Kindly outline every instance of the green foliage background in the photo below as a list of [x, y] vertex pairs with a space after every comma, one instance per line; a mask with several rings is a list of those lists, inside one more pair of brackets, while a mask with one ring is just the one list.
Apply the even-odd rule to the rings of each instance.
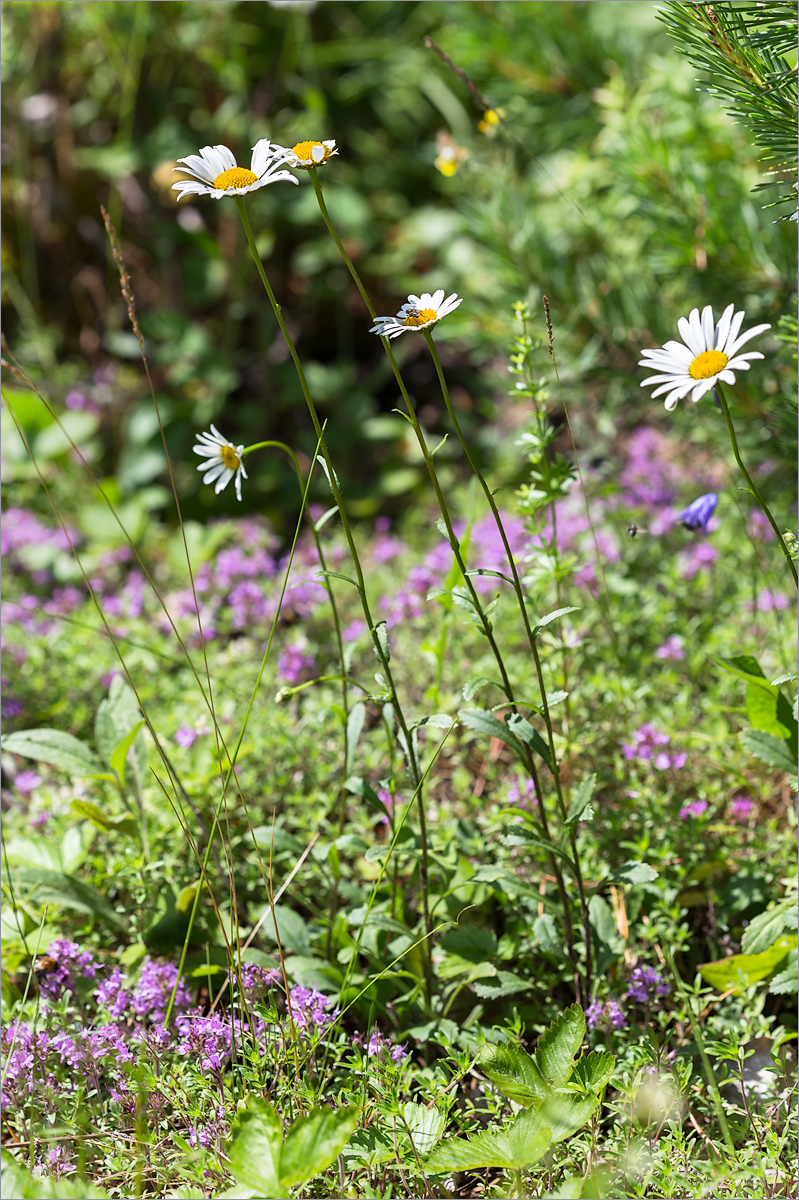
[[[677, 53], [653, 4], [647, 3], [332, 3], [292, 5], [205, 2], [103, 3], [8, 3], [3, 6], [4, 134], [3, 234], [5, 329], [11, 347], [59, 402], [110, 358], [118, 367], [97, 431], [104, 474], [115, 475], [123, 501], [138, 492], [152, 511], [168, 503], [162, 454], [98, 211], [106, 203], [121, 234], [188, 517], [220, 506], [200, 484], [190, 451], [194, 433], [215, 419], [236, 442], [279, 437], [311, 453], [313, 444], [292, 368], [246, 252], [234, 205], [204, 197], [178, 206], [169, 187], [174, 161], [208, 143], [227, 143], [243, 162], [260, 136], [288, 145], [304, 137], [335, 137], [341, 150], [326, 172], [326, 198], [380, 312], [393, 312], [407, 292], [440, 286], [461, 292], [467, 302], [440, 330], [447, 367], [464, 420], [489, 454], [508, 442], [504, 368], [494, 364], [510, 337], [512, 301], [549, 295], [568, 396], [585, 397], [578, 434], [585, 452], [606, 457], [618, 429], [662, 412], [638, 390], [640, 349], [673, 337], [677, 316], [698, 304], [744, 306], [751, 321], [776, 320], [789, 308], [796, 267], [795, 228], [751, 193], [761, 176], [748, 129], [731, 121], [717, 98], [697, 90], [697, 69]], [[266, 188], [249, 198], [253, 223], [321, 409], [330, 418], [330, 449], [350, 483], [356, 512], [396, 511], [425, 479], [417, 454], [391, 410], [397, 400], [387, 364], [303, 179], [299, 188]], [[737, 388], [747, 411], [741, 438], [791, 460], [791, 365], [786, 351]], [[244, 502], [280, 524], [295, 495], [288, 466], [265, 461]], [[432, 369], [419, 345], [400, 346], [422, 421], [435, 437], [443, 414]], [[482, 109], [465, 85], [424, 42], [433, 37], [505, 119], [493, 138], [479, 131]], [[447, 179], [434, 168], [437, 137], [443, 133], [469, 153], [456, 175]]]

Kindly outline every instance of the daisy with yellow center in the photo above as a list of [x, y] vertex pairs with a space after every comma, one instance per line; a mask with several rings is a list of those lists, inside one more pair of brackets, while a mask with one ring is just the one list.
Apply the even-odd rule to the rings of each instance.
[[290, 181], [297, 185], [297, 179], [287, 170], [279, 170], [281, 166], [289, 161], [289, 153], [279, 147], [273, 147], [268, 140], [262, 139], [257, 143], [252, 152], [250, 169], [238, 166], [232, 153], [225, 145], [207, 146], [201, 149], [198, 155], [190, 155], [177, 161], [185, 166], [173, 168], [194, 176], [194, 179], [185, 179], [173, 184], [173, 189], [179, 191], [178, 200], [189, 194], [206, 194], [217, 198], [242, 195], [279, 181]]
[[236, 446], [223, 437], [212, 423], [209, 431], [197, 435], [197, 443], [193, 448], [194, 452], [206, 460], [196, 468], [203, 473], [203, 483], [207, 484], [215, 482], [215, 493], [219, 494], [234, 477], [237, 499], [241, 502], [241, 479], [248, 477], [243, 465], [244, 445]]
[[749, 370], [750, 360], [764, 358], [760, 352], [737, 353], [741, 347], [752, 338], [770, 328], [770, 324], [760, 324], [740, 334], [745, 311], [734, 312], [734, 305], [730, 303], [715, 326], [711, 306], [706, 306], [700, 314], [698, 309], [692, 310], [688, 318], [679, 318], [678, 327], [683, 342], [669, 341], [661, 349], [644, 349], [639, 364], [659, 372], [645, 379], [641, 386], [658, 385], [653, 392], [653, 397], [666, 393], [665, 408], [672, 411], [679, 400], [690, 394], [692, 402], [696, 402], [720, 381], [735, 384], [735, 370]]
[[453, 311], [462, 303], [462, 299], [453, 293], [445, 299], [445, 293], [442, 288], [432, 294], [424, 293], [420, 296], [410, 295], [396, 316], [374, 317], [375, 323], [369, 331], [392, 339], [409, 330], [420, 331], [425, 330]]
[[301, 141], [286, 151], [289, 165], [295, 168], [308, 169], [315, 168], [325, 164], [331, 156], [338, 154], [334, 139], [323, 141]]

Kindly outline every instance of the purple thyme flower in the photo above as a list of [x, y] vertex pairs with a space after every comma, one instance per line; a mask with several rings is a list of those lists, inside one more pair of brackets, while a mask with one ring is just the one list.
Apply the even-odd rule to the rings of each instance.
[[32, 770], [23, 770], [17, 774], [14, 780], [14, 785], [17, 790], [25, 793], [29, 793], [33, 791], [41, 785], [43, 781], [42, 777]]
[[[278, 969], [268, 969], [249, 962], [243, 962], [240, 969], [242, 987], [245, 998], [248, 1003], [252, 1003], [261, 999], [270, 987], [282, 981], [282, 972]], [[237, 982], [235, 972], [229, 972], [231, 986]]]
[[698, 799], [682, 807], [679, 811], [679, 817], [684, 820], [690, 817], [698, 817], [705, 813], [708, 808], [708, 802], [703, 799]]
[[661, 660], [680, 661], [685, 658], [684, 643], [684, 639], [678, 635], [671, 635], [666, 640], [655, 652], [656, 657]]
[[746, 821], [749, 817], [754, 807], [754, 802], [750, 797], [742, 793], [734, 797], [730, 806], [730, 815], [734, 820], [741, 821]]
[[180, 746], [187, 749], [191, 747], [199, 735], [198, 731], [194, 728], [190, 726], [181, 726], [174, 736], [175, 742]]
[[[144, 961], [139, 977], [133, 990], [131, 1008], [136, 1017], [142, 1020], [148, 1019], [154, 1023], [162, 1024], [178, 972], [177, 966], [173, 963], [161, 962], [148, 958]], [[192, 998], [185, 981], [181, 978], [176, 994], [174, 1010], [181, 1011], [189, 1007]]]
[[231, 1026], [218, 1015], [206, 1017], [197, 1015], [179, 1018], [180, 1037], [176, 1052], [182, 1055], [190, 1055], [203, 1072], [210, 1073], [220, 1079], [231, 1054], [232, 1044], [232, 1035]]
[[534, 781], [530, 778], [513, 783], [508, 789], [506, 796], [506, 802], [510, 805], [516, 805], [523, 810], [527, 810], [537, 805], [537, 800]]
[[289, 685], [294, 686], [312, 677], [315, 665], [313, 656], [306, 654], [299, 645], [288, 645], [279, 657], [277, 672], [279, 677], [285, 680]]
[[57, 965], [54, 969], [41, 975], [38, 980], [40, 992], [44, 995], [56, 999], [66, 990], [75, 991], [77, 975], [90, 979], [95, 977], [97, 969], [93, 956], [89, 951], [82, 951], [77, 943], [61, 938], [54, 941], [47, 947], [47, 956], [55, 960]]
[[131, 993], [123, 988], [123, 984], [128, 981], [119, 967], [113, 968], [109, 977], [101, 982], [94, 993], [97, 1004], [106, 1008], [110, 1015], [115, 1018], [121, 1017], [126, 1011], [130, 1003]]
[[640, 1004], [649, 1003], [653, 998], [667, 996], [670, 991], [670, 986], [654, 968], [648, 966], [644, 967], [636, 967], [631, 974], [628, 992], [626, 998]]
[[601, 1025], [604, 1029], [621, 1029], [627, 1027], [627, 1020], [619, 1004], [616, 999], [612, 998], [603, 1003], [595, 999], [585, 1011], [587, 1027], [592, 1030]]
[[340, 1011], [335, 1009], [328, 1013], [324, 1011], [333, 1003], [329, 998], [314, 988], [309, 989], [299, 985], [295, 985], [290, 990], [289, 995], [292, 1015], [295, 1023], [302, 1032], [311, 1032], [315, 1029], [321, 1031], [331, 1024]]
[[683, 577], [687, 580], [693, 579], [701, 570], [710, 568], [715, 560], [719, 557], [719, 552], [716, 547], [708, 543], [699, 543], [691, 546], [681, 554], [679, 560], [681, 564]]
[[700, 496], [691, 503], [678, 515], [677, 520], [683, 524], [688, 530], [695, 531], [700, 529], [704, 535], [708, 532], [708, 524], [718, 504], [718, 494], [711, 492]]

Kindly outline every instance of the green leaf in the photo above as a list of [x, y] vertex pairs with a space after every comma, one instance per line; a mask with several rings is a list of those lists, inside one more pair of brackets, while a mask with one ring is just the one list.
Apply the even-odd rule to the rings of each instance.
[[593, 818], [593, 809], [590, 803], [596, 785], [597, 775], [593, 773], [580, 782], [573, 795], [567, 818], [567, 823], [575, 823], [581, 820], [589, 821]]
[[505, 845], [512, 846], [526, 845], [538, 847], [560, 858], [568, 864], [571, 870], [574, 870], [574, 866], [566, 852], [555, 843], [539, 834], [534, 830], [525, 825], [516, 824], [503, 827], [502, 841]]
[[129, 815], [112, 816], [91, 802], [83, 800], [73, 800], [70, 805], [70, 811], [82, 820], [87, 820], [99, 830], [107, 834], [112, 832], [121, 834], [132, 835], [136, 833], [136, 825]]
[[570, 606], [555, 610], [546, 615], [538, 620], [533, 630], [533, 636], [535, 637], [541, 629], [562, 616], [575, 611], [579, 611], [579, 607]]
[[552, 1141], [558, 1142], [569, 1138], [588, 1122], [600, 1103], [597, 1095], [579, 1096], [561, 1093], [552, 1095], [541, 1107], [539, 1111], [540, 1118], [547, 1122], [552, 1131]]
[[470, 576], [488, 576], [500, 578], [515, 587], [515, 582], [511, 577], [504, 573], [496, 570], [480, 568], [465, 571], [465, 575]]
[[479, 677], [467, 682], [463, 687], [462, 692], [464, 700], [468, 702], [472, 700], [476, 694], [486, 686], [496, 686], [501, 692], [504, 686], [497, 680], [487, 677]]
[[548, 746], [539, 733], [525, 718], [515, 712], [508, 718], [508, 727], [523, 741], [530, 745], [543, 760], [551, 772], [552, 766]]
[[536, 1046], [533, 1060], [540, 1074], [552, 1090], [563, 1087], [571, 1071], [574, 1059], [584, 1039], [586, 1026], [583, 1010], [579, 1005], [575, 1004], [566, 1009], [549, 1027], [540, 1037]]
[[109, 1193], [77, 1177], [63, 1177], [58, 1180], [52, 1177], [37, 1178], [7, 1150], [3, 1149], [0, 1153], [0, 1162], [2, 1166], [2, 1177], [3, 1195], [8, 1198], [13, 1197], [17, 1200], [107, 1200]]
[[536, 919], [533, 928], [533, 934], [541, 949], [548, 953], [563, 956], [563, 943], [558, 934], [554, 920], [550, 914], [544, 913]]
[[512, 1124], [503, 1131], [488, 1130], [468, 1139], [461, 1138], [453, 1139], [434, 1150], [424, 1164], [429, 1172], [460, 1171], [484, 1167], [518, 1169], [532, 1165], [542, 1158], [552, 1143], [552, 1133], [550, 1128], [541, 1122], [536, 1112], [527, 1111], [519, 1114]]
[[378, 660], [386, 663], [390, 661], [390, 653], [387, 630], [387, 625], [386, 621], [380, 621], [374, 627], [373, 632], [380, 647], [382, 658], [376, 654]]
[[585, 1092], [598, 1092], [607, 1085], [613, 1073], [615, 1062], [614, 1055], [606, 1051], [592, 1051], [576, 1060], [572, 1073], [569, 1078], [569, 1082], [578, 1084]]
[[108, 765], [118, 774], [122, 788], [125, 789], [125, 766], [128, 754], [145, 722], [141, 719], [121, 741], [112, 754]]
[[650, 883], [657, 878], [657, 871], [647, 864], [639, 861], [632, 861], [622, 865], [607, 876], [603, 882], [627, 885]]
[[34, 892], [37, 900], [56, 904], [92, 915], [119, 929], [127, 929], [126, 923], [111, 909], [108, 901], [97, 889], [70, 876], [56, 871], [43, 868], [27, 868], [19, 872], [19, 879]]
[[746, 696], [746, 710], [752, 728], [770, 733], [779, 738], [789, 738], [795, 733], [796, 725], [788, 701], [777, 688], [773, 687], [768, 691], [762, 687], [750, 683], [747, 687]]
[[749, 751], [762, 761], [773, 768], [786, 771], [794, 776], [797, 771], [797, 755], [793, 753], [785, 740], [760, 730], [748, 729], [740, 733], [740, 739]]
[[729, 658], [711, 656], [711, 660], [719, 666], [751, 684], [770, 690], [771, 686], [755, 658], [747, 655], [742, 655]]
[[428, 726], [438, 728], [449, 729], [456, 724], [456, 720], [446, 714], [436, 713], [423, 718], [416, 723], [413, 728], [423, 728]]
[[545, 1099], [550, 1091], [547, 1081], [543, 1078], [539, 1069], [532, 1056], [519, 1046], [509, 1044], [504, 1046], [488, 1045], [478, 1059], [478, 1065], [483, 1073], [498, 1087], [503, 1094], [516, 1103], [529, 1107], [537, 1101]]
[[531, 984], [529, 979], [525, 979], [509, 971], [498, 970], [492, 978], [485, 978], [473, 984], [475, 994], [482, 999], [496, 999], [506, 996], [530, 991]]
[[753, 984], [767, 978], [797, 945], [797, 936], [785, 936], [780, 938], [765, 952], [752, 955], [741, 954], [700, 965], [698, 969], [703, 978], [719, 992], [731, 990], [738, 992]]
[[245, 1109], [239, 1113], [238, 1121], [226, 1146], [226, 1153], [230, 1169], [239, 1183], [252, 1190], [254, 1195], [277, 1200], [285, 1200], [289, 1193], [280, 1182], [282, 1135], [282, 1123], [273, 1107], [260, 1098], [250, 1094]]
[[307, 1181], [332, 1164], [349, 1140], [357, 1125], [361, 1110], [353, 1107], [336, 1110], [325, 1108], [313, 1110], [306, 1116], [301, 1116], [293, 1123], [286, 1136], [280, 1160], [280, 1186], [286, 1188]]
[[[277, 922], [280, 941], [284, 950], [305, 957], [310, 957], [312, 953], [310, 934], [307, 920], [293, 910], [284, 905], [278, 904], [274, 906], [274, 915]], [[271, 912], [261, 927], [261, 936], [265, 937], [272, 941], [276, 940], [274, 923]]]
[[102, 768], [100, 762], [91, 749], [77, 738], [67, 732], [46, 728], [38, 728], [10, 733], [3, 738], [3, 750], [55, 766], [72, 774], [81, 776], [98, 772]]
[[522, 763], [526, 763], [526, 756], [521, 742], [510, 730], [506, 723], [487, 710], [477, 709], [463, 709], [458, 712], [458, 719], [462, 724], [476, 732], [501, 740], [517, 754]]
[[115, 676], [111, 683], [108, 696], [98, 707], [95, 722], [95, 740], [99, 754], [105, 763], [117, 773], [124, 789], [125, 783], [125, 765], [129, 761], [134, 771], [134, 787], [137, 793], [141, 793], [147, 766], [147, 753], [143, 736], [137, 736], [144, 722], [135, 693], [121, 676]]
[[749, 924], [744, 932], [741, 942], [742, 952], [747, 955], [754, 955], [765, 952], [779, 937], [784, 929], [790, 925], [790, 917], [796, 913], [796, 901], [794, 897], [782, 901], [760, 913]]
[[358, 745], [364, 725], [366, 712], [364, 704], [357, 702], [350, 710], [347, 720], [347, 742], [346, 775], [350, 776], [353, 770]]
[[772, 977], [769, 986], [769, 993], [774, 994], [795, 994], [799, 989], [799, 957], [795, 948], [789, 952], [785, 968], [780, 972]]
[[397, 1121], [397, 1132], [409, 1132], [414, 1147], [417, 1153], [423, 1157], [430, 1153], [443, 1134], [446, 1124], [446, 1116], [434, 1107], [430, 1108], [423, 1104], [408, 1102], [402, 1108], [403, 1124]]

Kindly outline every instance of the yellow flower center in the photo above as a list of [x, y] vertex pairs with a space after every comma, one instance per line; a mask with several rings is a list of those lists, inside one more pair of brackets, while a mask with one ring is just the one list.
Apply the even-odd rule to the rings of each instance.
[[722, 352], [714, 350], [709, 350], [701, 353], [693, 360], [689, 367], [689, 375], [695, 379], [707, 379], [721, 372], [725, 368], [729, 357]]
[[235, 471], [240, 467], [241, 463], [240, 457], [233, 446], [227, 445], [220, 448], [220, 456], [225, 466], [229, 469]]
[[247, 186], [257, 181], [258, 177], [250, 170], [242, 167], [235, 167], [224, 171], [214, 179], [214, 188], [221, 190], [226, 190], [243, 187]]
[[423, 310], [411, 309], [406, 312], [403, 323], [407, 327], [419, 327], [437, 319], [438, 315], [435, 309], [428, 308]]
[[304, 141], [296, 144], [292, 148], [293, 152], [302, 163], [315, 166], [327, 161], [332, 151], [320, 141]]

